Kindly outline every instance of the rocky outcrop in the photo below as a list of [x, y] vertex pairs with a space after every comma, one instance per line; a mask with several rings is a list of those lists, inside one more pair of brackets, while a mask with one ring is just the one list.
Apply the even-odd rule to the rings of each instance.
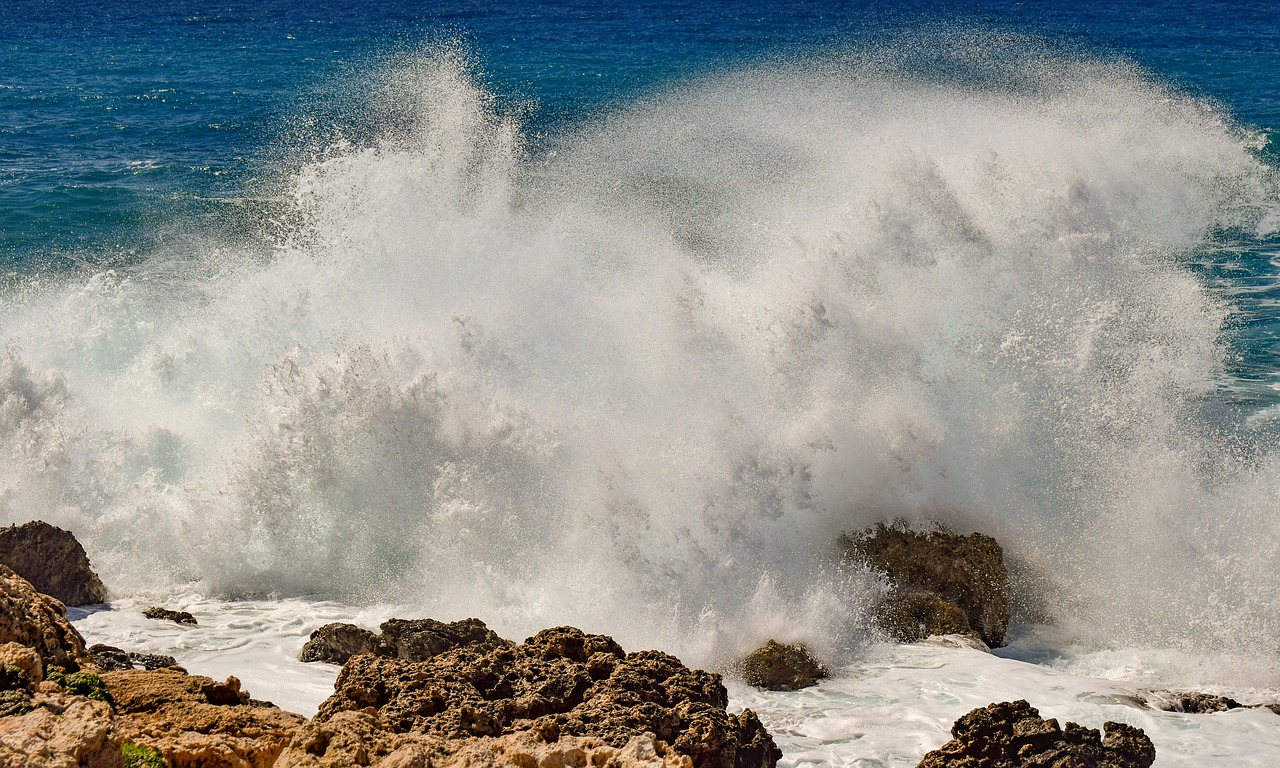
[[840, 541], [846, 560], [867, 566], [882, 573], [892, 585], [892, 593], [877, 613], [885, 630], [900, 641], [913, 642], [933, 634], [974, 633], [990, 647], [1003, 645], [1010, 617], [1009, 582], [1000, 546], [993, 538], [979, 533], [959, 535], [939, 525], [928, 531], [911, 531], [904, 524], [880, 525], [859, 533], [844, 534]]
[[446, 623], [431, 619], [418, 619], [410, 620], [393, 618], [379, 625], [382, 633], [379, 640], [383, 654], [411, 661], [421, 661], [435, 656], [457, 647], [474, 644], [485, 645], [510, 645], [510, 642], [500, 637], [478, 619], [472, 618]]
[[96, 644], [88, 647], [87, 651], [93, 663], [102, 671], [114, 671], [131, 670], [140, 668], [150, 670], [176, 666], [176, 658], [169, 656], [155, 654], [132, 652], [127, 652], [121, 649], [103, 644]]
[[121, 738], [157, 749], [173, 768], [269, 768], [304, 721], [301, 716], [253, 701], [234, 676], [221, 683], [207, 677], [187, 674], [179, 669], [161, 669], [152, 671], [121, 671], [104, 673], [102, 677], [115, 703], [115, 731]]
[[0, 529], [0, 562], [28, 581], [39, 592], [54, 597], [65, 605], [84, 605], [106, 602], [107, 596], [106, 589], [99, 577], [93, 570], [83, 547], [70, 532], [41, 521], [33, 521], [20, 525]]
[[1213, 714], [1243, 707], [1241, 703], [1228, 697], [1199, 692], [1150, 691], [1143, 698], [1146, 705], [1154, 709], [1191, 714]]
[[84, 697], [56, 693], [36, 695], [25, 713], [0, 718], [0, 764], [9, 768], [117, 768], [121, 765], [119, 742], [113, 731], [112, 713], [109, 704]]
[[1037, 710], [1024, 700], [994, 704], [973, 710], [956, 721], [952, 728], [953, 740], [926, 755], [916, 768], [1030, 768], [1034, 766], [1057, 766], [1061, 768], [1149, 768], [1155, 760], [1155, 748], [1141, 729], [1115, 722], [1105, 722], [1106, 737], [1100, 737], [1098, 731], [1069, 722], [1063, 730], [1055, 719], [1041, 719]]
[[176, 623], [195, 626], [198, 622], [191, 613], [184, 611], [179, 611], [154, 606], [148, 608], [143, 611], [143, 615], [147, 618], [155, 620], [171, 621]]
[[62, 666], [74, 667], [86, 656], [84, 639], [67, 621], [65, 606], [54, 598], [37, 592], [31, 584], [7, 567], [0, 564], [0, 643], [12, 642], [34, 649], [44, 661]]
[[[652, 765], [687, 765], [699, 768], [768, 768], [782, 755], [752, 712], [733, 714], [726, 711], [727, 694], [718, 675], [688, 668], [673, 657], [653, 650], [626, 654], [611, 638], [562, 627], [542, 631], [521, 645], [477, 644], [458, 647], [419, 662], [371, 655], [354, 655], [339, 674], [333, 694], [290, 744], [278, 765], [296, 768], [360, 764], [380, 767], [447, 764], [465, 751], [491, 756], [473, 765], [499, 764], [493, 755], [534, 745], [544, 752], [600, 755], [601, 761], [625, 752]], [[525, 762], [514, 758], [510, 765], [558, 764]]]
[[827, 670], [810, 653], [804, 645], [782, 644], [770, 639], [766, 644], [745, 657], [739, 664], [739, 670], [747, 684], [769, 690], [796, 690], [814, 685], [820, 679], [827, 677]]
[[472, 618], [446, 623], [431, 619], [405, 619], [393, 618], [380, 625], [381, 635], [351, 624], [341, 623], [326, 624], [313, 632], [298, 657], [303, 662], [320, 661], [343, 664], [352, 656], [362, 653], [367, 653], [413, 661], [422, 661], [454, 648], [466, 645], [511, 645], [510, 641], [501, 638], [478, 619]]

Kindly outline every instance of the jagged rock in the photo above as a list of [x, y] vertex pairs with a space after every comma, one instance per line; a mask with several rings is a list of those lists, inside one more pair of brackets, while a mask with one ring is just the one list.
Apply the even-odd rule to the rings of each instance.
[[174, 657], [156, 654], [133, 652], [128, 652], [115, 647], [102, 644], [96, 644], [88, 648], [88, 652], [94, 664], [102, 671], [114, 671], [131, 670], [140, 667], [150, 670], [176, 666], [176, 661]]
[[916, 642], [934, 635], [970, 635], [977, 638], [963, 609], [935, 593], [915, 591], [892, 595], [878, 606], [875, 615], [880, 626], [899, 642]]
[[207, 677], [187, 674], [177, 668], [150, 671], [118, 671], [101, 675], [116, 704], [115, 732], [122, 738], [152, 747], [161, 752], [172, 768], [269, 768], [305, 719], [299, 715], [253, 702], [234, 676], [221, 683]]
[[973, 710], [956, 721], [951, 729], [953, 740], [926, 755], [916, 768], [1030, 768], [1034, 766], [1054, 766], [1058, 768], [1149, 768], [1155, 760], [1155, 748], [1142, 730], [1125, 724], [1105, 722], [1106, 737], [1101, 739], [1098, 731], [1069, 722], [1063, 730], [1055, 719], [1041, 719], [1037, 710], [1024, 700], [997, 703]]
[[14, 642], [8, 642], [0, 646], [0, 669], [5, 673], [2, 677], [11, 678], [17, 678], [17, 685], [3, 686], [8, 689], [18, 688], [33, 689], [44, 679], [42, 659], [34, 649]]
[[611, 638], [562, 627], [542, 631], [520, 645], [470, 645], [458, 647], [420, 662], [369, 655], [354, 655], [343, 668], [332, 695], [289, 745], [278, 765], [296, 768], [361, 764], [383, 766], [446, 765], [431, 754], [454, 755], [465, 749], [491, 755], [521, 740], [570, 751], [591, 746], [648, 754], [634, 739], [650, 733], [653, 760], [710, 768], [772, 768], [781, 754], [752, 711], [732, 715], [726, 711], [727, 694], [717, 674], [688, 669], [672, 656], [652, 650], [626, 654]]
[[143, 615], [147, 618], [155, 620], [163, 620], [172, 621], [176, 623], [195, 626], [198, 622], [190, 612], [172, 610], [157, 606], [153, 606], [143, 610]]
[[379, 640], [383, 654], [410, 661], [422, 661], [456, 647], [472, 644], [510, 644], [491, 630], [479, 619], [469, 618], [449, 623], [445, 623], [432, 619], [416, 619], [410, 620], [393, 618], [379, 625], [382, 633]]
[[1211, 714], [1244, 707], [1241, 703], [1228, 697], [1198, 692], [1183, 692], [1153, 691], [1146, 696], [1146, 703], [1154, 709], [1192, 714]]
[[41, 521], [32, 521], [19, 526], [12, 526], [0, 529], [0, 561], [29, 582], [38, 592], [52, 596], [66, 605], [85, 605], [105, 602], [107, 598], [106, 588], [93, 570], [83, 547], [70, 532]]
[[368, 630], [346, 623], [331, 623], [322, 626], [313, 632], [299, 655], [300, 661], [307, 662], [319, 661], [340, 664], [344, 664], [351, 656], [362, 653], [375, 653], [379, 647], [379, 636]]
[[108, 704], [83, 697], [63, 694], [38, 694], [33, 700], [29, 712], [0, 718], [0, 765], [15, 768], [120, 768], [120, 747], [112, 727], [112, 712]]
[[37, 592], [30, 583], [5, 566], [0, 565], [0, 643], [13, 642], [34, 649], [44, 661], [70, 668], [76, 667], [80, 659], [86, 658], [84, 639], [67, 620], [65, 606], [54, 598]]
[[[841, 535], [840, 542], [847, 560], [863, 564], [884, 573], [895, 589], [890, 601], [881, 611], [891, 634], [917, 639], [932, 634], [956, 633], [958, 618], [963, 613], [967, 626], [962, 630], [975, 632], [990, 648], [1003, 644], [1010, 617], [1009, 583], [1000, 546], [993, 538], [979, 533], [959, 535], [939, 525], [932, 530], [923, 532], [909, 530], [902, 524], [889, 526], [882, 523], [866, 531]], [[921, 594], [937, 596], [937, 601], [929, 602]], [[948, 603], [959, 609], [959, 613], [943, 604]], [[932, 631], [920, 630], [921, 623]]]
[[393, 618], [380, 625], [382, 633], [378, 635], [351, 624], [341, 623], [327, 624], [314, 631], [300, 653], [299, 659], [304, 662], [321, 661], [344, 664], [351, 656], [362, 653], [370, 653], [412, 661], [421, 661], [456, 647], [472, 644], [507, 645], [512, 644], [490, 630], [481, 620], [472, 618], [446, 623], [431, 619], [405, 619]]
[[827, 670], [809, 652], [803, 645], [780, 644], [772, 639], [743, 659], [739, 667], [747, 684], [769, 690], [796, 690], [814, 685], [820, 679], [827, 677]]

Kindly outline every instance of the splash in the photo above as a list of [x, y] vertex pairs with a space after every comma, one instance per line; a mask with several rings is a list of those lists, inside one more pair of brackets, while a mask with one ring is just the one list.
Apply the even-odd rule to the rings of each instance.
[[1277, 458], [1262, 450], [1241, 458], [1203, 408], [1224, 378], [1226, 307], [1187, 268], [1215, 231], [1259, 227], [1276, 205], [1275, 180], [1249, 149], [1249, 139], [1214, 109], [1169, 91], [1122, 64], [960, 47], [924, 68], [884, 55], [849, 56], [730, 73], [682, 87], [528, 147], [517, 120], [500, 114], [456, 51], [433, 50], [389, 66], [370, 93], [386, 130], [330, 144], [288, 174], [279, 228], [270, 251], [208, 242], [119, 271], [23, 279], [0, 297], [0, 515], [13, 522], [39, 517], [75, 529], [118, 594], [196, 590], [223, 595], [311, 595], [409, 603], [443, 619], [478, 614], [512, 635], [562, 621], [613, 633], [629, 647], [660, 645], [698, 660], [788, 633], [836, 653], [857, 643], [878, 584], [835, 563], [836, 534], [888, 518], [935, 519], [997, 535], [1015, 558], [1045, 574], [1060, 631], [1087, 642], [1243, 649], [1280, 628], [1275, 600]]

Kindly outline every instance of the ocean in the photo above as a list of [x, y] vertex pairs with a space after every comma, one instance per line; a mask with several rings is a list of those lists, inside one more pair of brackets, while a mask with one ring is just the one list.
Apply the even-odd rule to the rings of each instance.
[[[1194, 716], [1135, 707], [1131, 693], [1203, 689], [1252, 703], [1280, 701], [1280, 449], [1280, 15], [1270, 2], [541, 3], [13, 1], [0, 14], [0, 523], [42, 519], [76, 532], [112, 594], [110, 607], [72, 610], [88, 641], [174, 655], [194, 673], [239, 676], [256, 696], [308, 714], [326, 697], [337, 669], [294, 660], [309, 632], [330, 620], [373, 626], [390, 616], [479, 617], [507, 638], [566, 623], [715, 669], [769, 638], [808, 643], [837, 673], [802, 693], [761, 693], [730, 679], [731, 706], [756, 709], [793, 766], [913, 766], [969, 708], [1012, 697], [1093, 728], [1114, 719], [1146, 728], [1162, 766], [1272, 766], [1280, 762], [1280, 719], [1263, 709]], [[887, 645], [868, 620], [885, 584], [838, 559], [837, 535], [894, 519], [986, 532], [1003, 543], [1017, 593], [1011, 644], [991, 655], [962, 648]], [[193, 611], [195, 630], [141, 618], [150, 603]]]

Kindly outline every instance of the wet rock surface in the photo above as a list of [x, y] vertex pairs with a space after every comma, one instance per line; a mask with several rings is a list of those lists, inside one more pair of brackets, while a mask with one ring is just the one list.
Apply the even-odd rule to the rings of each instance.
[[[652, 650], [626, 654], [611, 638], [562, 627], [542, 631], [519, 646], [476, 644], [458, 647], [420, 662], [370, 655], [353, 656], [339, 675], [334, 694], [299, 733], [281, 759], [284, 766], [391, 765], [425, 765], [423, 756], [434, 751], [455, 755], [464, 749], [497, 749], [499, 744], [521, 740], [561, 749], [581, 748], [586, 743], [617, 752], [633, 748], [648, 734], [654, 759], [706, 768], [755, 768], [775, 765], [781, 754], [750, 709], [737, 715], [726, 712], [727, 694], [718, 674], [689, 669], [672, 656]], [[420, 756], [407, 763], [409, 751]]]
[[1149, 768], [1155, 760], [1155, 747], [1142, 730], [1125, 724], [1110, 722], [1104, 723], [1105, 737], [1100, 736], [1098, 731], [1069, 722], [1061, 729], [1056, 719], [1042, 719], [1037, 710], [1024, 700], [997, 703], [973, 710], [956, 721], [951, 730], [954, 739], [926, 755], [916, 768], [1030, 768], [1034, 766], [1052, 766], [1056, 768]]
[[796, 644], [782, 644], [770, 639], [765, 645], [757, 649], [742, 660], [738, 667], [745, 681], [750, 685], [769, 690], [796, 690], [814, 685], [828, 674], [824, 666], [814, 658], [805, 646]]
[[191, 613], [184, 611], [178, 611], [156, 606], [146, 608], [142, 614], [147, 618], [155, 620], [171, 621], [176, 623], [195, 626], [198, 622]]
[[130, 652], [111, 646], [102, 644], [94, 644], [87, 649], [93, 663], [102, 671], [114, 671], [131, 670], [140, 668], [151, 670], [177, 666], [175, 657], [157, 654]]
[[300, 653], [299, 660], [306, 662], [320, 661], [343, 664], [354, 655], [368, 653], [411, 661], [422, 661], [457, 647], [476, 644], [488, 646], [513, 645], [488, 628], [482, 620], [472, 618], [446, 623], [431, 619], [405, 619], [393, 618], [380, 625], [381, 635], [345, 622], [328, 624], [314, 631]]
[[840, 542], [846, 561], [865, 565], [883, 574], [893, 587], [893, 592], [877, 613], [886, 631], [900, 641], [913, 642], [933, 634], [974, 633], [991, 648], [1003, 645], [1010, 617], [1009, 581], [1000, 546], [992, 537], [977, 533], [961, 535], [939, 525], [927, 531], [912, 531], [903, 524], [879, 524], [872, 529], [841, 535]]
[[22, 525], [0, 528], [0, 562], [28, 581], [38, 592], [54, 597], [65, 605], [81, 605], [101, 603], [107, 600], [107, 591], [99, 577], [93, 570], [83, 547], [70, 532], [41, 521], [32, 521]]

